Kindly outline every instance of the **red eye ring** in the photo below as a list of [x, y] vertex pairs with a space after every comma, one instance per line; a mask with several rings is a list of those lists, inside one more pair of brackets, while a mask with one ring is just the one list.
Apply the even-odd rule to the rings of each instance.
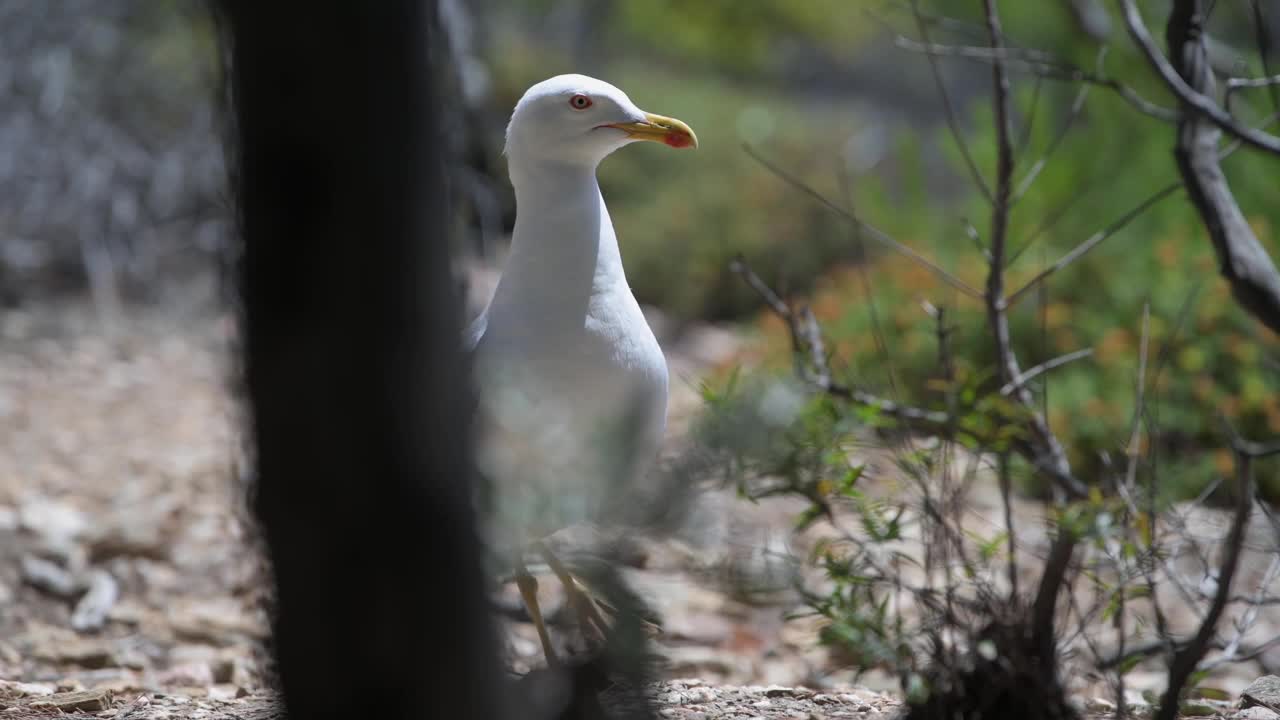
[[569, 103], [572, 108], [576, 110], [584, 110], [592, 106], [593, 102], [591, 98], [584, 94], [575, 94], [569, 99]]

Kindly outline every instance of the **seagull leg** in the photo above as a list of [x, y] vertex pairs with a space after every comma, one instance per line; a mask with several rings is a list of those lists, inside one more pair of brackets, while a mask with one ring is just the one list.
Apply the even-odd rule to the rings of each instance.
[[515, 575], [515, 581], [527, 610], [534, 624], [542, 646], [549, 667], [558, 667], [560, 663], [552, 644], [539, 604], [537, 596], [538, 581], [528, 572], [522, 561], [517, 567]]
[[607, 636], [608, 626], [593, 601], [584, 591], [568, 569], [543, 541], [539, 541], [535, 543], [536, 551], [544, 557], [548, 565], [563, 585], [568, 600], [577, 614], [584, 636], [594, 633], [602, 644]]

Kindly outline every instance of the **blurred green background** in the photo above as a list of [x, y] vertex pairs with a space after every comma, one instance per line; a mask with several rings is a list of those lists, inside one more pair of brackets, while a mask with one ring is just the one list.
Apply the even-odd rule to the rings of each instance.
[[[960, 373], [981, 379], [992, 367], [982, 308], [918, 266], [858, 236], [850, 224], [749, 157], [744, 144], [826, 197], [934, 260], [973, 286], [982, 286], [991, 210], [960, 159], [926, 55], [899, 47], [894, 36], [921, 37], [909, 0], [697, 0], [441, 0], [446, 81], [441, 110], [447, 121], [459, 243], [486, 246], [486, 263], [498, 261], [515, 212], [500, 147], [511, 108], [529, 85], [555, 74], [578, 71], [618, 84], [641, 107], [687, 121], [700, 136], [697, 152], [634, 145], [606, 160], [600, 173], [635, 294], [679, 325], [697, 322], [732, 323], [759, 341], [739, 361], [750, 370], [785, 373], [789, 365], [786, 333], [727, 266], [740, 253], [772, 285], [797, 298], [811, 298], [848, 381], [885, 393], [892, 372], [906, 400], [936, 406], [937, 342], [924, 302], [948, 309]], [[218, 72], [212, 23], [194, 7], [142, 0], [84, 8], [29, 2], [0, 5], [14, 52], [33, 59], [0, 78], [0, 264], [0, 300], [19, 303], [37, 275], [89, 285], [95, 294], [161, 298], [159, 279], [183, 290], [193, 252], [197, 271], [231, 250], [215, 102]], [[1230, 468], [1218, 414], [1257, 440], [1280, 435], [1278, 339], [1233, 304], [1200, 220], [1178, 190], [1016, 306], [1010, 320], [1024, 367], [1080, 348], [1094, 348], [1093, 357], [1056, 370], [1039, 386], [1052, 424], [1086, 474], [1123, 455], [1133, 408], [1143, 306], [1150, 303], [1150, 419], [1171, 462], [1160, 464], [1168, 488], [1185, 495]], [[1079, 85], [1014, 71], [1017, 178], [1021, 183], [1042, 158], [1048, 160], [1012, 210], [1010, 288], [1021, 283], [1176, 179], [1172, 125], [1140, 113], [1108, 88], [1093, 86], [1072, 121]], [[1133, 47], [1111, 3], [1088, 0], [999, 3], [1009, 44], [1051, 53], [1075, 66], [1117, 79], [1164, 108], [1174, 104]], [[937, 61], [963, 138], [989, 184], [995, 162], [988, 64], [944, 56]], [[1280, 219], [1280, 162], [1243, 149], [1223, 163], [1241, 207], [1274, 256]], [[1225, 75], [1262, 76], [1248, 3], [1217, 2], [1209, 22], [1216, 65]], [[918, 0], [934, 42], [985, 46], [978, 1]], [[1267, 90], [1239, 94], [1241, 117], [1256, 122], [1280, 105]], [[1157, 36], [1167, 12], [1167, 1], [1140, 4]], [[874, 349], [872, 307], [884, 328], [887, 358]], [[1280, 47], [1280, 7], [1267, 12], [1266, 32]], [[1274, 467], [1259, 466], [1264, 486], [1280, 496]]]
[[[528, 85], [559, 72], [584, 72], [620, 85], [642, 108], [682, 118], [698, 131], [701, 146], [695, 153], [672, 153], [658, 147], [629, 148], [606, 161], [600, 176], [618, 229], [630, 279], [639, 298], [678, 319], [740, 322], [762, 342], [743, 362], [784, 372], [789, 366], [786, 331], [762, 312], [753, 294], [727, 268], [739, 252], [774, 286], [811, 300], [830, 334], [838, 364], [852, 381], [874, 390], [887, 387], [891, 367], [908, 399], [927, 405], [942, 402], [926, 385], [938, 367], [934, 324], [922, 302], [948, 308], [960, 372], [978, 378], [993, 365], [981, 307], [908, 260], [861, 242], [846, 221], [800, 193], [748, 156], [743, 144], [977, 287], [983, 283], [990, 208], [972, 184], [950, 135], [926, 56], [895, 46], [894, 34], [920, 37], [909, 3], [819, 0], [800, 3], [530, 0], [484, 11], [495, 107], [509, 109]], [[1231, 467], [1217, 414], [1222, 413], [1252, 438], [1280, 434], [1280, 369], [1277, 339], [1232, 303], [1202, 225], [1181, 190], [1160, 202], [1016, 307], [1010, 319], [1024, 367], [1079, 348], [1094, 348], [1093, 357], [1052, 372], [1047, 391], [1048, 415], [1080, 467], [1098, 471], [1104, 454], [1122, 463], [1133, 411], [1143, 306], [1150, 303], [1149, 419], [1159, 430], [1163, 483], [1177, 496], [1195, 491]], [[1139, 112], [1107, 88], [1093, 87], [1060, 144], [1079, 85], [1014, 72], [1017, 178], [1022, 179], [1051, 146], [1046, 166], [1012, 210], [1010, 284], [1013, 288], [1177, 178], [1172, 159], [1173, 127]], [[1009, 44], [1051, 52], [1079, 67], [1118, 79], [1165, 108], [1175, 105], [1138, 55], [1110, 4], [1064, 2], [1000, 3]], [[987, 64], [945, 56], [938, 61], [967, 144], [990, 184], [995, 150]], [[1265, 245], [1274, 252], [1280, 213], [1280, 162], [1245, 150], [1224, 162], [1239, 202]], [[1234, 75], [1262, 75], [1246, 3], [1218, 3], [1211, 18], [1216, 63]], [[977, 3], [921, 2], [930, 34], [936, 43], [986, 45]], [[860, 281], [864, 270], [884, 326], [889, 362], [875, 351], [870, 306]], [[1267, 93], [1254, 93], [1238, 107], [1254, 120], [1273, 109]], [[1166, 14], [1164, 3], [1145, 3], [1148, 20], [1158, 31]], [[1270, 467], [1262, 483], [1275, 497], [1280, 487]]]

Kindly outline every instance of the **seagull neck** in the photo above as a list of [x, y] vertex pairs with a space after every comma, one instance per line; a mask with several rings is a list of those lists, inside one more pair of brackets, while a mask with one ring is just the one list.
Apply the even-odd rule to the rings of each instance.
[[517, 216], [507, 265], [508, 269], [520, 268], [519, 274], [503, 272], [503, 279], [521, 277], [542, 279], [536, 286], [507, 289], [518, 290], [522, 301], [537, 300], [532, 295], [546, 294], [574, 303], [612, 286], [619, 281], [625, 286], [620, 253], [610, 219], [600, 191], [594, 166], [548, 162], [519, 162], [512, 158], [510, 174], [516, 196]]

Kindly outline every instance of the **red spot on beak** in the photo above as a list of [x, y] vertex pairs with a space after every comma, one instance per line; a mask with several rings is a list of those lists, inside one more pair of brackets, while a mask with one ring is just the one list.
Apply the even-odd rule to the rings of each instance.
[[690, 136], [686, 134], [678, 132], [673, 132], [665, 135], [663, 141], [669, 146], [675, 148], [684, 148], [690, 146], [692, 141]]

